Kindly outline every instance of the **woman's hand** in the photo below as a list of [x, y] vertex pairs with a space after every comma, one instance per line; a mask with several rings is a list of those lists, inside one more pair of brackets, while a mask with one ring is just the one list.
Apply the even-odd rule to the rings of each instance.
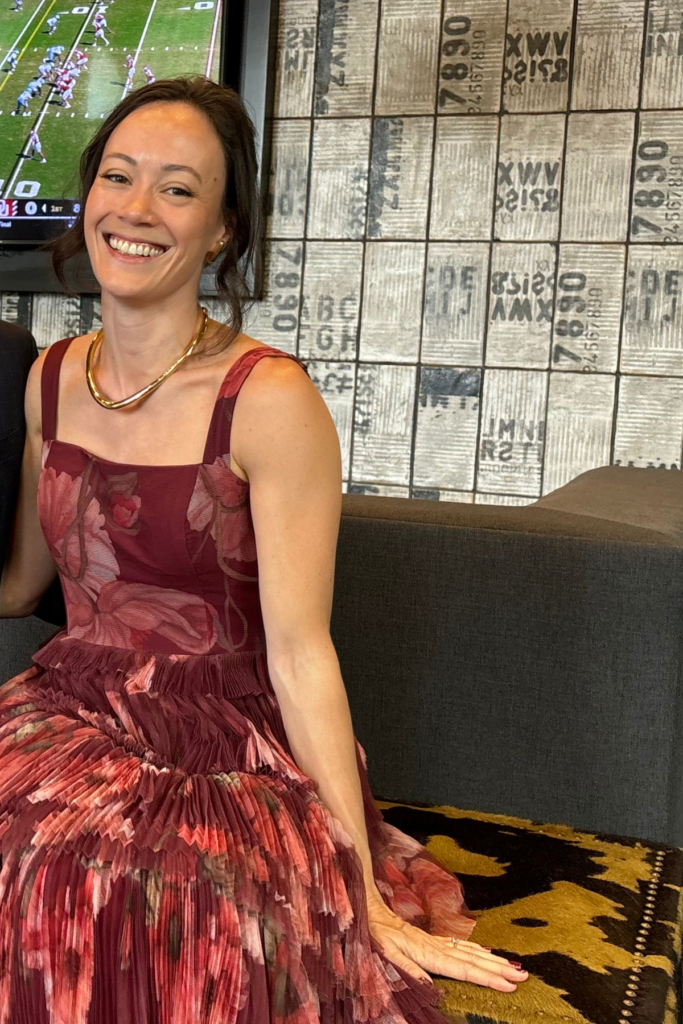
[[507, 992], [515, 991], [517, 983], [528, 979], [528, 972], [517, 968], [507, 959], [494, 955], [481, 945], [461, 939], [456, 947], [448, 937], [429, 934], [422, 929], [411, 925], [390, 910], [377, 890], [377, 894], [367, 893], [369, 931], [386, 958], [420, 981], [431, 981], [426, 971]]

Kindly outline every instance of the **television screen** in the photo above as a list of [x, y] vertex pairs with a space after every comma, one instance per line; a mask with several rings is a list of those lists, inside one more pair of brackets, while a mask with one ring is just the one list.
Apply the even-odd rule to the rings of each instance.
[[230, 0], [105, 0], [93, 3], [64, 3], [60, 0], [1, 0], [0, 15], [0, 246], [33, 246], [66, 229], [78, 212], [78, 159], [99, 122], [131, 90], [159, 78], [198, 73], [240, 88], [235, 73], [241, 50], [238, 39], [225, 37], [241, 31], [245, 22], [243, 5]]

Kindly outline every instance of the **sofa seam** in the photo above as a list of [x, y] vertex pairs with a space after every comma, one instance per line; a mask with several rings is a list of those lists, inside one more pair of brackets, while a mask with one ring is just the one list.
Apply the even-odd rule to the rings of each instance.
[[[506, 528], [499, 528], [481, 525], [476, 526], [426, 522], [420, 520], [391, 518], [380, 516], [371, 516], [359, 515], [352, 512], [343, 512], [341, 518], [352, 518], [374, 522], [382, 522], [405, 525], [415, 525], [453, 530], [460, 530], [483, 531], [511, 535], [520, 535], [551, 538], [555, 540], [594, 540], [595, 538], [556, 533], [540, 533], [535, 531], [517, 530]], [[665, 547], [683, 553], [683, 543], [679, 544], [675, 541]], [[597, 538], [611, 544], [627, 544], [628, 541], [605, 538]], [[643, 540], [643, 546], [654, 547], [658, 548], [664, 546], [652, 541]], [[652, 530], [662, 536], [666, 538], [668, 535]], [[580, 515], [575, 513], [565, 513], [567, 514]], [[590, 517], [595, 519], [601, 517]]]

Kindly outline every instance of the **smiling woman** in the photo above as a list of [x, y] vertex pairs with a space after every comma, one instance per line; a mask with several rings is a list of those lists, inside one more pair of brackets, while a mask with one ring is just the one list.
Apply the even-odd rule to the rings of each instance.
[[[94, 335], [57, 340], [33, 366], [26, 395], [27, 440], [12, 550], [0, 582], [0, 616], [29, 615], [58, 571], [66, 601], [69, 625], [35, 654], [33, 667], [0, 688], [0, 1024], [350, 1024], [445, 1024], [429, 971], [511, 993], [528, 974], [468, 938], [476, 922], [465, 907], [461, 884], [417, 842], [385, 822], [369, 790], [364, 752], [355, 739], [345, 689], [329, 631], [341, 500], [341, 454], [331, 415], [300, 359], [242, 334], [245, 271], [258, 233], [253, 127], [235, 94], [204, 79], [159, 81], [132, 94], [110, 115], [81, 159], [83, 215], [52, 250], [58, 273], [68, 257], [86, 247], [102, 290], [102, 328]], [[210, 319], [197, 302], [202, 267], [221, 255], [217, 280], [232, 313], [226, 325]]]
[[[160, 81], [131, 93], [110, 114], [83, 153], [80, 163], [81, 212], [70, 230], [44, 247], [51, 251], [56, 274], [66, 289], [64, 267], [68, 258], [83, 252], [87, 248], [92, 261], [89, 208], [97, 205], [102, 184], [140, 192], [143, 182], [155, 174], [154, 187], [157, 194], [176, 201], [178, 231], [184, 210], [194, 241], [212, 251], [220, 239], [224, 242], [217, 265], [216, 284], [219, 296], [227, 302], [234, 333], [240, 332], [248, 293], [247, 278], [251, 269], [258, 271], [260, 226], [254, 128], [237, 94], [203, 77]], [[124, 246], [153, 244], [165, 252], [174, 244], [170, 238], [151, 237], [151, 231], [119, 234], [113, 235], [116, 250], [126, 253]], [[142, 163], [123, 144], [129, 118], [135, 117], [134, 132], [148, 139]], [[169, 146], [168, 134], [174, 127], [181, 128], [176, 137], [180, 159], [169, 161], [158, 156]], [[213, 238], [203, 238], [198, 215], [210, 209], [214, 215]], [[163, 140], [162, 149], [153, 155], [150, 143], [153, 138]], [[103, 284], [97, 267], [93, 267], [96, 277]], [[195, 259], [200, 273], [204, 263]]]

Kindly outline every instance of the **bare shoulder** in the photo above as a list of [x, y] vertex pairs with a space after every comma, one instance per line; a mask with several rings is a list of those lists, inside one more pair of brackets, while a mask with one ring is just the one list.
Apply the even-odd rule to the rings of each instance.
[[[285, 408], [291, 408], [293, 403], [305, 402], [321, 398], [317, 389], [306, 372], [294, 359], [279, 357], [281, 358], [262, 358], [256, 361], [242, 384], [241, 390], [244, 394], [243, 404], [254, 408], [270, 406], [274, 403]], [[248, 346], [246, 351], [250, 351], [254, 348], [272, 350], [274, 347], [257, 342]]]
[[231, 446], [236, 463], [249, 475], [257, 462], [286, 460], [298, 453], [299, 458], [307, 448], [320, 457], [336, 455], [339, 442], [333, 420], [326, 404], [312, 380], [295, 360], [284, 358], [262, 358], [255, 363], [242, 385], [234, 416]]
[[[29, 431], [40, 433], [42, 429], [41, 402], [41, 385], [43, 370], [50, 348], [46, 348], [39, 355], [32, 365], [28, 376], [25, 397], [25, 413]], [[74, 361], [78, 362], [81, 358], [81, 349], [85, 351], [93, 335], [87, 335], [73, 339], [69, 347], [62, 368], [62, 374], [67, 375], [74, 370]]]
[[74, 373], [81, 373], [85, 365], [87, 351], [96, 333], [93, 331], [86, 335], [74, 337], [69, 344], [65, 353], [62, 365], [62, 372], [64, 376], [68, 376]]
[[[86, 352], [91, 342], [95, 335], [95, 331], [90, 334], [74, 337], [70, 341], [65, 353], [60, 371], [60, 373], [69, 373], [74, 365], [80, 366], [84, 361]], [[39, 381], [42, 374], [42, 368], [49, 351], [49, 347], [42, 351], [32, 367], [32, 373], [37, 374]]]
[[39, 387], [42, 374], [42, 369], [49, 349], [45, 349], [40, 352], [37, 359], [32, 363], [27, 380], [27, 389], [32, 388]]
[[42, 427], [41, 402], [41, 384], [43, 368], [48, 350], [44, 349], [32, 365], [27, 379], [24, 405], [27, 428], [30, 433], [41, 433]]

